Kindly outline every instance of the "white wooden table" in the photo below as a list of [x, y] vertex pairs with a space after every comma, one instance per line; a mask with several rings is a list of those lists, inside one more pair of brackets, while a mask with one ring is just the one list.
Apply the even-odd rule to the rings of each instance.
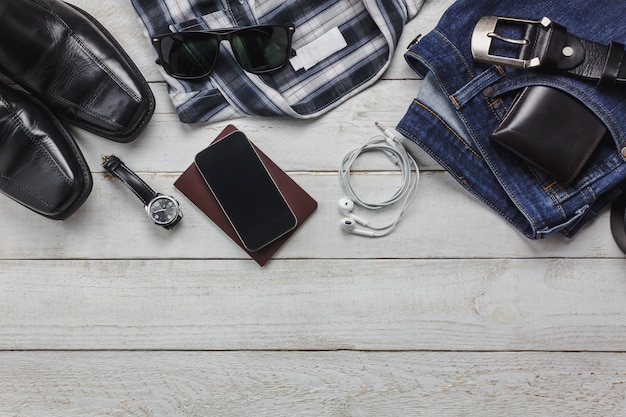
[[[626, 416], [626, 261], [612, 240], [606, 211], [572, 241], [559, 237], [537, 242], [527, 240], [466, 192], [421, 151], [416, 152], [422, 173], [418, 198], [398, 230], [384, 239], [368, 239], [341, 233], [336, 203], [341, 194], [335, 171], [343, 155], [377, 133], [374, 120], [393, 128], [421, 86], [401, 56], [406, 45], [419, 33], [430, 31], [453, 0], [431, 0], [406, 28], [391, 69], [371, 88], [315, 121], [240, 118], [232, 121], [320, 203], [317, 211], [263, 269], [256, 265], [173, 186], [173, 182], [227, 123], [187, 126], [177, 120], [150, 48], [129, 0], [72, 0], [101, 21], [117, 38], [151, 83], [158, 105], [148, 129], [133, 144], [119, 144], [73, 129], [94, 174], [94, 190], [85, 205], [66, 222], [53, 222], [34, 214], [5, 197], [0, 198], [0, 396], [0, 416], [460, 416]], [[116, 153], [158, 189], [179, 197], [186, 217], [174, 231], [151, 226], [137, 200], [100, 169], [100, 154]], [[355, 183], [370, 198], [386, 197], [400, 181], [381, 158], [363, 159]], [[373, 220], [381, 220], [386, 214], [367, 214]]]

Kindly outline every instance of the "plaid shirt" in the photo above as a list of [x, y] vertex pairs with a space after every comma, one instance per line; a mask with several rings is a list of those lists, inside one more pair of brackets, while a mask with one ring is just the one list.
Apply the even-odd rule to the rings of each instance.
[[244, 116], [286, 116], [296, 118], [307, 118], [319, 116], [374, 83], [388, 66], [405, 23], [416, 15], [424, 0], [200, 0], [131, 0], [150, 37], [171, 31], [204, 30], [264, 24], [294, 23], [296, 28], [293, 40], [293, 47], [295, 51], [337, 27], [348, 45], [308, 69], [295, 70], [290, 64], [271, 74], [257, 75], [247, 73], [238, 66], [226, 42], [222, 45], [217, 64], [210, 76], [200, 80], [178, 80], [162, 72], [167, 82], [170, 96], [182, 122], [191, 123], [223, 120]]

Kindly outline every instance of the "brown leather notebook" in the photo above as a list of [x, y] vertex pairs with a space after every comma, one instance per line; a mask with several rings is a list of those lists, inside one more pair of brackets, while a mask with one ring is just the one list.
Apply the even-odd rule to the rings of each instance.
[[[253, 144], [262, 161], [282, 193], [297, 219], [297, 225], [295, 229], [278, 239], [258, 250], [253, 252], [246, 249], [217, 201], [209, 189], [194, 162], [189, 167], [173, 184], [202, 211], [253, 259], [261, 266], [265, 265], [277, 251], [298, 228], [317, 208], [317, 202], [256, 146]], [[238, 129], [232, 125], [228, 125], [216, 138], [213, 142], [217, 141]]]

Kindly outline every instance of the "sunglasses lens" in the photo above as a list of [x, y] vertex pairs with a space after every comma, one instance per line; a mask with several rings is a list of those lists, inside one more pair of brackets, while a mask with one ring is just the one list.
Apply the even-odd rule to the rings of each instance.
[[269, 26], [260, 26], [238, 31], [232, 34], [231, 43], [233, 51], [240, 65], [247, 71], [254, 73], [262, 73], [275, 70], [283, 66], [289, 57], [291, 42], [291, 32], [287, 27]]
[[162, 60], [162, 64], [166, 71], [175, 77], [184, 78], [196, 78], [205, 76], [210, 73], [215, 63], [218, 54], [219, 42], [217, 36], [205, 33], [180, 33], [162, 38], [160, 44]]

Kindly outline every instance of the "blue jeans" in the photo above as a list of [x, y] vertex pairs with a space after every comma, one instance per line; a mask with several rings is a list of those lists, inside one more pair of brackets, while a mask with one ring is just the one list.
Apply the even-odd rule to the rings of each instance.
[[[435, 29], [424, 37], [405, 54], [407, 62], [424, 80], [419, 92], [397, 127], [398, 131], [424, 149], [468, 190], [531, 239], [540, 239], [559, 231], [570, 238], [602, 208], [626, 190], [626, 164], [621, 152], [626, 146], [626, 87], [599, 87], [593, 83], [559, 75], [554, 75], [531, 70], [519, 70], [475, 62], [471, 55], [470, 40], [474, 27], [481, 16], [492, 15], [538, 19], [545, 16], [567, 28], [575, 36], [605, 44], [612, 40], [626, 44], [626, 3], [604, 0], [593, 2], [586, 0], [519, 1], [507, 0], [459, 0], [448, 9]], [[574, 182], [565, 187], [503, 148], [490, 142], [489, 135], [501, 121], [516, 95], [523, 88], [531, 85], [545, 85], [555, 87], [576, 97], [595, 113], [606, 126], [610, 136], [603, 140]]]

